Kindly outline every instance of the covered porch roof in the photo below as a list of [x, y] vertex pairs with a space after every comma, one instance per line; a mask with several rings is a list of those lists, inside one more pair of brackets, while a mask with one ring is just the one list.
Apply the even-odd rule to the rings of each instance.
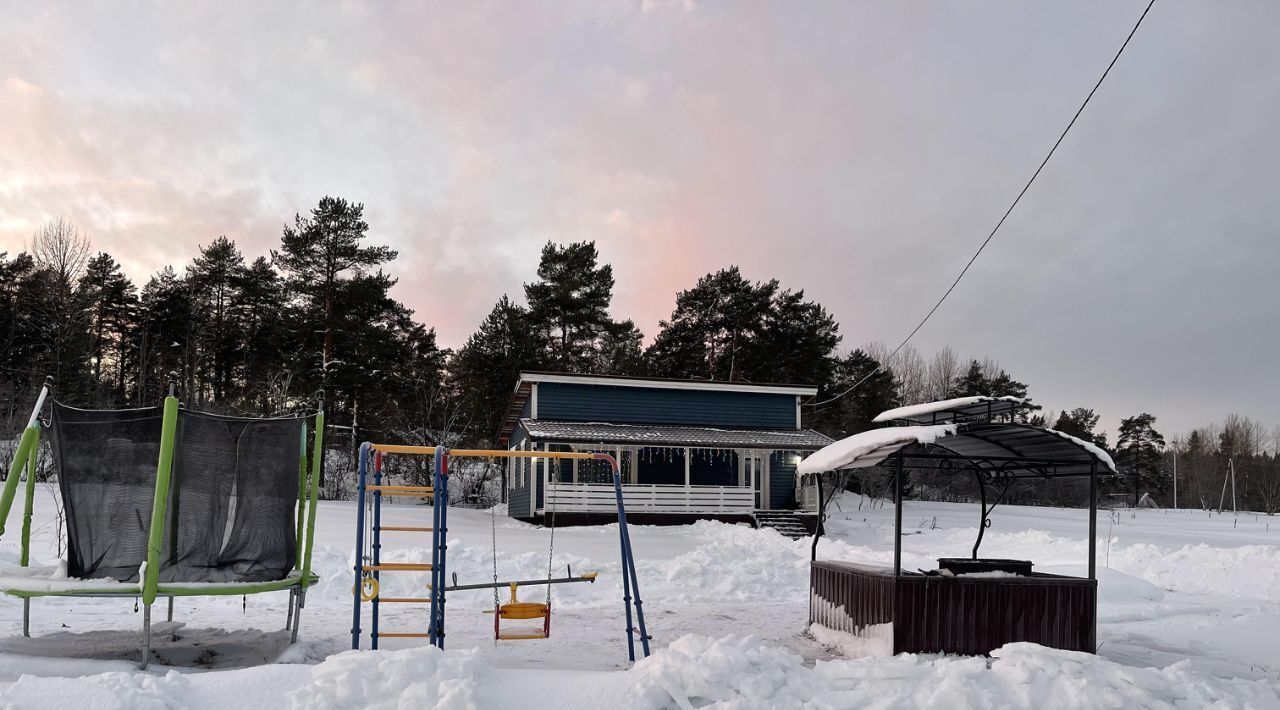
[[735, 429], [678, 425], [651, 425], [521, 419], [518, 424], [530, 438], [541, 442], [641, 446], [668, 446], [727, 449], [734, 448], [749, 448], [802, 451], [819, 449], [831, 443], [832, 439], [813, 430], [785, 430]]

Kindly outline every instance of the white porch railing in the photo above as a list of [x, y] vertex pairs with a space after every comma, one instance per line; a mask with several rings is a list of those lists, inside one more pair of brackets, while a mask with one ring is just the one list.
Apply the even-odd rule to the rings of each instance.
[[[751, 514], [755, 507], [755, 493], [747, 487], [667, 484], [624, 484], [622, 488], [627, 512]], [[613, 484], [582, 484], [550, 482], [545, 498], [542, 512], [616, 512], [615, 490]]]

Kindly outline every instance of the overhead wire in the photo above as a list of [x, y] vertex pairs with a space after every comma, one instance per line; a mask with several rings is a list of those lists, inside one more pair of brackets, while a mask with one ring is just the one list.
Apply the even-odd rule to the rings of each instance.
[[954, 290], [989, 244], [1046, 166], [1129, 44], [1156, 1], [1150, 0], [1112, 59], [1039, 165], [995, 225], [946, 290], [925, 315], [889, 355], [866, 375], [838, 394], [817, 403], [804, 403], [808, 407], [819, 407], [836, 401], [848, 395], [880, 371], [900, 352], [934, 315]]

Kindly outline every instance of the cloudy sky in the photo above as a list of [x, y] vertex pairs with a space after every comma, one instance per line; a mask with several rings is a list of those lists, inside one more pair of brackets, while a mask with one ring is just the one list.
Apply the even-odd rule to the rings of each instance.
[[[459, 345], [497, 298], [531, 280], [543, 242], [594, 239], [617, 273], [615, 309], [651, 335], [680, 290], [708, 271], [737, 263], [753, 279], [776, 278], [825, 304], [840, 321], [847, 346], [900, 340], [946, 286], [1012, 199], [1124, 38], [1145, 1], [748, 3], [583, 0], [563, 3], [220, 3], [174, 5], [5, 2], [0, 17], [0, 250], [20, 251], [37, 225], [54, 215], [70, 218], [141, 281], [162, 265], [187, 263], [197, 246], [225, 233], [255, 257], [277, 243], [282, 223], [329, 193], [365, 202], [373, 239], [400, 248], [398, 295], [450, 345]], [[1280, 425], [1280, 389], [1273, 374], [1280, 337], [1280, 232], [1276, 229], [1280, 159], [1280, 3], [1161, 0], [1052, 163], [968, 277], [915, 342], [925, 354], [948, 343], [965, 356], [994, 355], [1048, 407], [1093, 406], [1112, 427], [1120, 416], [1151, 410], [1171, 432], [1238, 411]]]

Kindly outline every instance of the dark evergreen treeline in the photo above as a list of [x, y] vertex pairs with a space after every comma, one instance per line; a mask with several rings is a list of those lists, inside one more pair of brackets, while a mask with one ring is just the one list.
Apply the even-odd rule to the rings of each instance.
[[[890, 353], [879, 344], [841, 352], [838, 324], [821, 305], [773, 280], [753, 282], [733, 266], [706, 275], [676, 297], [676, 306], [647, 346], [633, 321], [615, 319], [611, 311], [615, 276], [591, 242], [544, 246], [535, 281], [524, 285], [522, 303], [504, 295], [456, 352], [439, 346], [435, 333], [390, 293], [396, 281], [384, 270], [398, 254], [370, 239], [361, 204], [327, 196], [283, 228], [278, 249], [248, 257], [225, 235], [210, 240], [187, 264], [164, 268], [139, 287], [124, 274], [114, 255], [92, 252], [87, 237], [61, 219], [43, 226], [24, 253], [0, 255], [0, 425], [8, 435], [20, 430], [43, 376], [55, 376], [59, 400], [87, 407], [136, 406], [160, 402], [170, 372], [175, 374], [189, 406], [228, 413], [268, 415], [304, 408], [324, 392], [335, 447], [366, 438], [419, 443], [489, 445], [521, 369], [818, 385], [817, 406], [805, 407], [806, 424], [837, 438], [871, 427], [874, 414], [900, 404], [979, 394], [1027, 396], [1028, 388], [989, 359], [963, 361], [947, 348], [927, 361], [908, 347], [882, 369]], [[1123, 420], [1114, 452], [1126, 476], [1111, 489], [1135, 501], [1146, 491], [1167, 501], [1173, 449], [1180, 451], [1180, 504], [1208, 505], [1224, 459], [1236, 468], [1240, 505], [1271, 510], [1280, 505], [1280, 469], [1273, 444], [1256, 424], [1231, 420], [1224, 428], [1199, 431], [1168, 447], [1147, 413]], [[1057, 415], [1035, 415], [1042, 422], [1105, 447], [1093, 410], [1076, 409]], [[866, 379], [844, 398], [825, 401]], [[340, 496], [341, 482], [325, 491]]]

